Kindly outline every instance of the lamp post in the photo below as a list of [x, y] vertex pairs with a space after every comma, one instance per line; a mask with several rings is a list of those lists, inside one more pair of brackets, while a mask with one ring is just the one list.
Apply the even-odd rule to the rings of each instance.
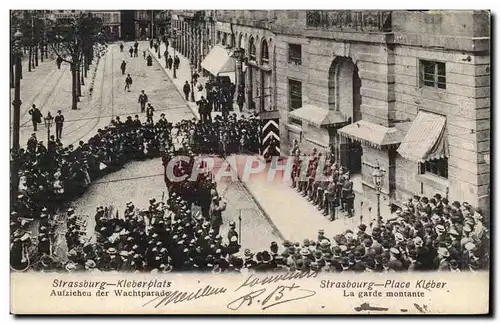
[[192, 61], [190, 65], [191, 77], [191, 101], [194, 102], [195, 102], [194, 89], [194, 77], [193, 79], [194, 65]]
[[50, 113], [49, 111], [46, 117], [44, 117], [44, 121], [47, 128], [47, 143], [49, 142], [50, 138], [50, 129], [52, 125], [54, 118]]
[[383, 183], [384, 171], [380, 169], [380, 166], [378, 161], [377, 160], [377, 165], [375, 169], [372, 174], [373, 178], [373, 182], [375, 186], [377, 198], [377, 222], [380, 224], [382, 220], [381, 216], [380, 207], [380, 199], [381, 191]]
[[[12, 148], [16, 157], [20, 147], [20, 111], [22, 102], [20, 98], [20, 85], [22, 66], [22, 55], [21, 42], [23, 35], [18, 29], [14, 35], [14, 58], [15, 62], [14, 81], [14, 88], [15, 90], [14, 99], [12, 103], [14, 112], [13, 113], [14, 124], [13, 127], [13, 143]], [[19, 177], [18, 164], [15, 160], [12, 167], [12, 173], [13, 175], [12, 182], [14, 198], [17, 194], [19, 185]]]
[[[173, 60], [175, 61], [175, 57], [177, 41], [177, 28], [174, 28], [172, 34], [173, 38], [172, 41], [174, 42], [173, 47], [173, 56], [174, 56]], [[175, 79], [177, 78], [176, 73], [176, 66], [174, 62], [173, 71], [173, 78]]]

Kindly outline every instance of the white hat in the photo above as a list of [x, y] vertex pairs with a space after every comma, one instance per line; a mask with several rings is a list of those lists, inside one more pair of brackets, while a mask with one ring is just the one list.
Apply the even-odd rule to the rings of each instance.
[[437, 250], [438, 254], [444, 257], [449, 257], [450, 255], [448, 249], [441, 247]]
[[466, 243], [464, 247], [465, 247], [465, 249], [469, 251], [473, 251], [476, 247], [476, 245], [474, 243], [470, 242], [468, 243]]

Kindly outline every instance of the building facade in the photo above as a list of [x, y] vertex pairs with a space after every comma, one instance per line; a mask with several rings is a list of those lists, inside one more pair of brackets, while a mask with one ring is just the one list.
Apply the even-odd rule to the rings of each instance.
[[276, 36], [271, 29], [271, 25], [276, 19], [278, 11], [268, 10], [246, 10], [238, 11], [222, 10], [216, 12], [215, 35], [215, 43], [233, 49], [239, 50], [241, 54], [236, 65], [235, 84], [239, 87], [244, 88], [247, 106], [250, 110], [254, 110], [267, 117], [277, 116], [278, 108], [276, 104], [275, 81], [275, 46]]
[[233, 55], [236, 51], [234, 82], [245, 90], [247, 108], [258, 110], [263, 120], [272, 119], [279, 125], [279, 138], [282, 155], [287, 155], [294, 140], [298, 141], [303, 151], [315, 149], [333, 151], [340, 164], [347, 167], [362, 189], [362, 195], [371, 200], [376, 193], [372, 175], [378, 166], [385, 172], [381, 193], [384, 206], [398, 205], [414, 195], [431, 196], [437, 193], [451, 200], [466, 201], [489, 212], [490, 174], [490, 14], [485, 11], [269, 11], [262, 10], [250, 11], [218, 10], [203, 12], [201, 21], [198, 11], [172, 11], [172, 27], [177, 30], [177, 47], [183, 55], [194, 58], [197, 68], [215, 45], [226, 49]]
[[439, 193], [450, 200], [466, 201], [489, 212], [490, 164], [490, 54], [489, 13], [481, 11], [295, 11], [279, 15], [271, 29], [276, 35], [277, 105], [280, 111], [281, 152], [288, 152], [293, 139], [297, 139], [305, 151], [315, 148], [333, 150], [341, 164], [348, 167], [361, 182], [364, 195], [370, 197], [376, 194], [371, 174], [378, 164], [385, 172], [382, 194], [387, 205], [398, 204], [416, 194], [430, 196]]

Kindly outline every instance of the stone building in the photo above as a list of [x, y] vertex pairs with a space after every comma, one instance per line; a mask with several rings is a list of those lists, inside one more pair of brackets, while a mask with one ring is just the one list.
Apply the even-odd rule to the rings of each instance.
[[92, 14], [96, 17], [100, 18], [103, 24], [103, 32], [107, 39], [115, 40], [122, 38], [121, 27], [121, 12], [118, 10], [100, 10], [98, 11], [92, 11]]
[[201, 63], [209, 52], [212, 41], [212, 35], [214, 30], [213, 25], [213, 18], [212, 11], [190, 10], [171, 10], [171, 29], [176, 31], [176, 37], [174, 40], [176, 49], [184, 56], [191, 60], [194, 69], [201, 71]]
[[246, 95], [246, 102], [249, 109], [258, 111], [265, 118], [278, 117], [275, 96], [275, 44], [275, 34], [271, 31], [271, 27], [276, 18], [277, 11], [271, 10], [250, 10], [234, 11], [217, 11], [216, 20], [216, 43], [234, 50], [240, 51], [235, 66], [235, 75], [234, 80], [236, 85], [244, 87]]
[[276, 100], [280, 113], [281, 152], [289, 152], [291, 142], [296, 138], [306, 152], [315, 147], [322, 150], [331, 148], [339, 158], [340, 164], [348, 166], [356, 181], [361, 182], [362, 194], [370, 198], [375, 194], [372, 173], [378, 164], [385, 174], [381, 192], [386, 205], [398, 204], [415, 194], [431, 197], [437, 192], [451, 200], [465, 201], [489, 211], [490, 165], [490, 15], [484, 11], [286, 11], [278, 14], [270, 29], [276, 36], [275, 42]]

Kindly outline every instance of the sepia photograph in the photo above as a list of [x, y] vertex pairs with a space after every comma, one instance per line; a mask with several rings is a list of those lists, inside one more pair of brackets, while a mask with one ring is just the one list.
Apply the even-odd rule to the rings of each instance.
[[[381, 313], [412, 313], [485, 314], [489, 312], [491, 205], [491, 11], [483, 10], [58, 10], [10, 10], [10, 238], [11, 314], [74, 313], [120, 313], [119, 300], [135, 300], [124, 313], [288, 313], [332, 314]], [[319, 304], [330, 295], [336, 305]], [[478, 296], [473, 302], [467, 291], [476, 289]]]

